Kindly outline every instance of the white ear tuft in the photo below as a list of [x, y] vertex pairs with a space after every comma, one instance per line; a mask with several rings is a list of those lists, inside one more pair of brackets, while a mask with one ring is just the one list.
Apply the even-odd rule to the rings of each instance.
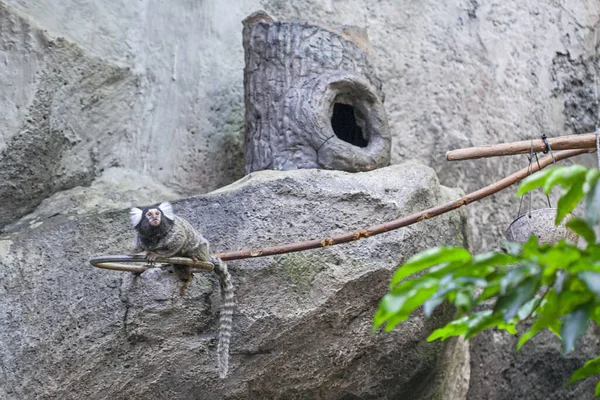
[[170, 220], [174, 220], [175, 217], [173, 209], [171, 203], [167, 202], [164, 202], [160, 204], [158, 208], [160, 209], [164, 216]]
[[130, 221], [132, 228], [136, 228], [136, 227], [140, 222], [142, 218], [142, 213], [144, 212], [140, 209], [135, 207], [130, 209]]

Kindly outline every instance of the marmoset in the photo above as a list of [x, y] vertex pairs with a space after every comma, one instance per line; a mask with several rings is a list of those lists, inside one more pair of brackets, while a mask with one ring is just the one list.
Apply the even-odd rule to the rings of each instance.
[[[171, 203], [165, 202], [157, 206], [153, 206], [142, 209], [138, 208], [131, 208], [130, 215], [131, 226], [138, 233], [134, 250], [135, 254], [146, 250], [147, 260], [154, 262], [159, 256], [166, 257], [178, 256], [191, 258], [195, 261], [208, 261], [214, 264], [214, 271], [218, 277], [220, 285], [222, 302], [221, 306], [218, 348], [218, 358], [220, 377], [225, 378], [228, 369], [229, 347], [231, 334], [234, 303], [234, 297], [232, 281], [226, 265], [221, 259], [210, 255], [208, 242], [187, 220], [175, 215]], [[174, 265], [173, 267], [183, 281], [189, 281], [192, 277], [189, 266], [181, 265]]]

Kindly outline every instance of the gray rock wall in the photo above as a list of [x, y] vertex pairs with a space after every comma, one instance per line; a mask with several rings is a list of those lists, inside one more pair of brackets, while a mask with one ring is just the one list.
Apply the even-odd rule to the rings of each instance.
[[241, 20], [246, 13], [230, 14], [226, 5], [190, 2], [166, 3], [102, 2], [48, 2], [0, 2], [0, 59], [7, 68], [0, 69], [0, 105], [3, 111], [0, 127], [0, 202], [9, 205], [11, 211], [0, 217], [0, 226], [29, 212], [46, 197], [57, 191], [89, 183], [107, 167], [124, 167], [143, 173], [184, 193], [206, 192], [231, 182], [243, 175], [242, 136], [244, 114], [242, 80], [243, 54], [241, 43]]
[[[416, 159], [433, 167], [444, 184], [463, 187], [468, 193], [525, 166], [525, 156], [500, 159], [479, 160], [451, 163], [444, 160], [444, 153], [449, 149], [506, 141], [536, 138], [542, 133], [552, 136], [594, 131], [600, 105], [594, 94], [600, 88], [595, 78], [600, 71], [597, 61], [600, 32], [600, 3], [594, 0], [561, 2], [542, 0], [520, 2], [499, 0], [486, 2], [473, 0], [404, 2], [386, 1], [369, 4], [357, 0], [340, 3], [302, 4], [279, 1], [269, 2], [265, 10], [281, 19], [310, 18], [321, 19], [333, 24], [349, 23], [366, 27], [372, 46], [372, 55], [386, 95], [385, 105], [392, 134], [392, 163], [407, 159]], [[488, 249], [496, 246], [499, 237], [515, 215], [518, 206], [510, 189], [492, 199], [469, 206], [471, 239], [474, 249]]]
[[[161, 2], [118, 0], [0, 0], [0, 200], [4, 206], [0, 227], [16, 221], [54, 193], [80, 185], [88, 185], [108, 167], [126, 167], [169, 187], [158, 192], [170, 195], [207, 192], [243, 176], [243, 60], [241, 19], [261, 8], [279, 20], [319, 20], [329, 25], [354, 24], [365, 28], [370, 38], [372, 60], [386, 96], [385, 105], [393, 138], [392, 163], [415, 159], [434, 168], [443, 184], [473, 191], [525, 165], [525, 157], [449, 163], [443, 160], [444, 153], [451, 148], [536, 137], [543, 131], [550, 136], [593, 131], [598, 117], [598, 67], [600, 4], [595, 0], [560, 2], [551, 0], [487, 1], [470, 0], [405, 2], [319, 1], [243, 0], [233, 5], [218, 0]], [[18, 266], [4, 290], [42, 287], [47, 296], [60, 285], [53, 280], [42, 285], [42, 270], [57, 257], [66, 255], [78, 277], [65, 273], [60, 282], [73, 282], [70, 291], [62, 292], [60, 312], [67, 315], [71, 307], [84, 307], [79, 285], [86, 282], [91, 293], [120, 292], [121, 281], [100, 281], [109, 289], [97, 288], [83, 266], [87, 248], [80, 246], [84, 240], [105, 235], [86, 223], [72, 227], [48, 208], [48, 200], [38, 213], [8, 228], [13, 233], [52, 218], [65, 222], [59, 229], [96, 232], [92, 236], [74, 232], [62, 246], [77, 251], [77, 255], [28, 242], [37, 258], [15, 263], [26, 254], [17, 252], [3, 262]], [[44, 302], [26, 296], [11, 318], [47, 318], [45, 329], [23, 338], [16, 334], [1, 343], [10, 347], [12, 366], [49, 356], [43, 365], [49, 369], [71, 364], [61, 364], [37, 346], [41, 342], [80, 334], [67, 319], [58, 320], [51, 309], [39, 313], [33, 305]], [[497, 247], [499, 236], [515, 215], [518, 204], [508, 190], [467, 208], [472, 248], [478, 250]], [[487, 367], [502, 361], [497, 356], [514, 351], [510, 340], [472, 342], [473, 384], [469, 395], [475, 399], [485, 388], [486, 379], [496, 382], [500, 399], [503, 389], [528, 382], [504, 379], [505, 369]], [[123, 323], [121, 303], [113, 299], [93, 318], [106, 319], [91, 338], [98, 341]], [[528, 355], [543, 370], [558, 361], [541, 346]], [[96, 348], [125, 359], [128, 353], [110, 353], [110, 336]], [[112, 252], [119, 240], [96, 246], [97, 252]], [[11, 378], [28, 384], [38, 378], [24, 374]], [[238, 242], [226, 240], [219, 249], [235, 249]], [[210, 229], [236, 230], [216, 222]], [[261, 237], [271, 245], [274, 236], [268, 232]], [[56, 338], [46, 333], [58, 325]], [[33, 267], [38, 278], [27, 277]], [[592, 156], [578, 161], [591, 163]], [[101, 365], [95, 373], [106, 373]], [[58, 388], [49, 384], [49, 393]]]
[[[366, 28], [372, 45], [371, 56], [386, 95], [386, 109], [393, 138], [392, 163], [414, 158], [435, 168], [443, 183], [472, 191], [525, 165], [525, 157], [447, 163], [442, 155], [451, 148], [536, 137], [544, 131], [549, 136], [593, 131], [598, 116], [597, 57], [600, 4], [594, 0], [559, 3], [549, 0], [530, 0], [522, 2], [458, 0], [397, 3], [391, 0], [370, 3], [354, 0], [344, 2], [243, 0], [233, 5], [217, 1], [132, 2], [125, 0], [108, 0], [101, 3], [84, 0], [2, 0], [10, 11], [3, 11], [2, 27], [21, 26], [3, 37], [2, 57], [16, 68], [0, 69], [0, 81], [24, 89], [3, 91], [0, 101], [4, 112], [0, 137], [7, 140], [26, 130], [48, 129], [28, 115], [48, 102], [38, 90], [54, 64], [46, 62], [54, 38], [64, 37], [100, 66], [100, 71], [66, 98], [52, 99], [57, 110], [48, 117], [60, 119], [60, 145], [54, 146], [61, 155], [68, 146], [71, 156], [62, 155], [68, 179], [45, 188], [33, 187], [31, 199], [15, 215], [28, 212], [47, 194], [62, 188], [88, 183], [107, 165], [128, 167], [150, 175], [184, 193], [206, 192], [242, 177], [243, 81], [242, 18], [261, 8], [279, 20], [316, 20], [331, 25], [353, 24]], [[517, 211], [510, 190], [468, 208], [474, 249], [492, 248]], [[96, 108], [88, 118], [74, 102], [80, 96], [79, 102]], [[10, 165], [10, 160], [0, 159], [0, 166]], [[14, 157], [27, 157], [14, 150]], [[34, 165], [30, 174], [39, 175]], [[65, 56], [72, 63], [75, 55]]]
[[569, 387], [565, 387], [574, 371], [581, 367], [589, 360], [597, 357], [600, 349], [598, 338], [600, 333], [597, 326], [592, 326], [579, 342], [575, 351], [564, 358], [561, 354], [561, 342], [553, 333], [548, 331], [541, 333], [525, 345], [518, 354], [515, 350], [517, 337], [501, 332], [487, 331], [471, 340], [470, 384], [466, 400], [486, 399], [490, 400], [515, 399], [540, 400], [590, 400], [597, 399], [594, 393], [598, 377], [592, 377], [575, 383]]

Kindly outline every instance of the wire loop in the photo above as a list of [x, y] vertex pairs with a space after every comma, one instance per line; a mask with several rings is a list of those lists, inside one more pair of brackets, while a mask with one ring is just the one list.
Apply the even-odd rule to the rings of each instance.
[[[99, 268], [121, 271], [130, 272], [140, 274], [152, 268], [164, 268], [170, 265], [168, 264], [187, 265], [191, 266], [191, 272], [212, 272], [215, 266], [209, 262], [196, 262], [189, 258], [181, 257], [158, 257], [156, 263], [167, 265], [148, 265], [145, 255], [115, 255], [113, 256], [100, 256], [91, 258], [89, 261], [92, 266]], [[127, 265], [122, 263], [146, 263], [146, 265]]]
[[[530, 153], [526, 156], [529, 162], [527, 176], [531, 175], [533, 169], [532, 167], [534, 156], [538, 166], [538, 170], [541, 170], [541, 166], [536, 152], [534, 152], [534, 145], [533, 140], [531, 140], [530, 149]], [[550, 153], [553, 165], [556, 163], [550, 144], [548, 143], [546, 135], [542, 133], [541, 138], [545, 144], [546, 148], [545, 153], [551, 152]], [[531, 219], [532, 205], [532, 190], [528, 194], [528, 210], [527, 214]], [[521, 212], [523, 199], [524, 196], [521, 196], [518, 209], [517, 218], [521, 216]], [[548, 203], [548, 207], [552, 209], [550, 198], [546, 193], [546, 198]], [[599, 169], [600, 167], [600, 157], [599, 159]], [[597, 133], [597, 139], [598, 137], [598, 133], [600, 130]]]

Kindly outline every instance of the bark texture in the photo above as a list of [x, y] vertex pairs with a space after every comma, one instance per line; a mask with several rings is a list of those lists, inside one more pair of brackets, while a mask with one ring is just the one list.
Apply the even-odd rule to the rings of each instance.
[[354, 27], [343, 27], [338, 31], [308, 22], [275, 22], [267, 14], [259, 12], [253, 14], [244, 21], [243, 39], [245, 54], [244, 84], [246, 109], [245, 158], [246, 173], [264, 169], [285, 170], [305, 168], [315, 168], [351, 171], [365, 171], [389, 165], [391, 142], [386, 113], [383, 107], [384, 98], [381, 81], [376, 77], [368, 58], [368, 40], [364, 31]]

